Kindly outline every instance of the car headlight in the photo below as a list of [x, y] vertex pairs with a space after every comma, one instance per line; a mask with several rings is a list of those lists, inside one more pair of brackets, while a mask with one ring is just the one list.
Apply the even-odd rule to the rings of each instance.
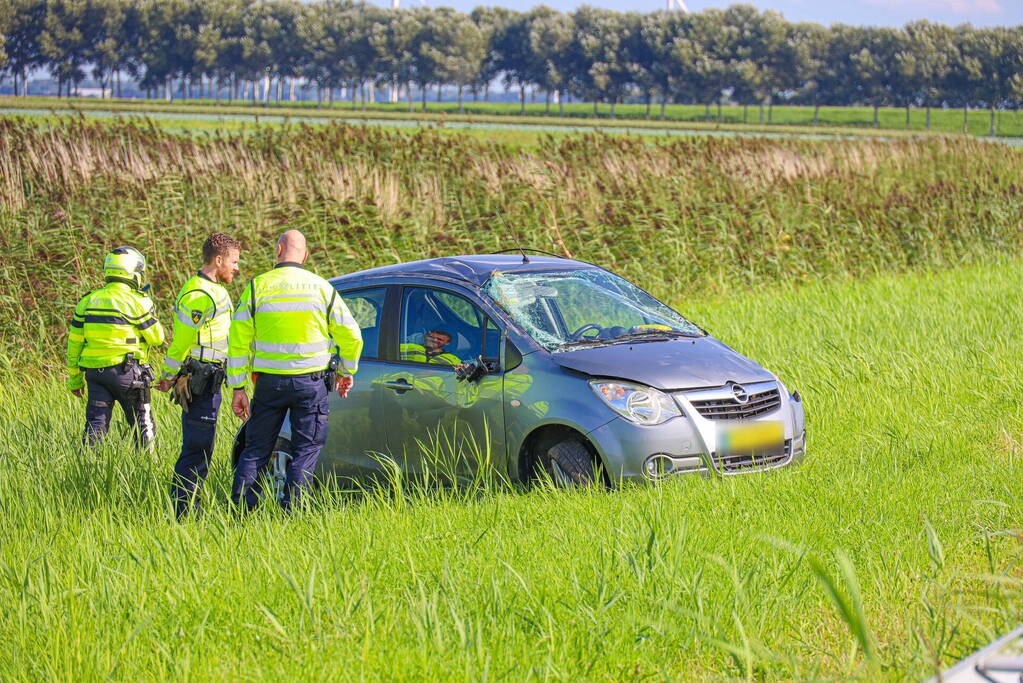
[[589, 384], [598, 397], [616, 412], [632, 422], [643, 425], [653, 425], [660, 424], [674, 417], [682, 416], [682, 412], [672, 398], [663, 392], [651, 387], [631, 383], [601, 380], [592, 380]]

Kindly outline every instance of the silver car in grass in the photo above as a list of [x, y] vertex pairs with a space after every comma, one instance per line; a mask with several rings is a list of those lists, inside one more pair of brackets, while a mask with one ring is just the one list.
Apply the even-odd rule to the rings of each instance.
[[[803, 459], [805, 452], [804, 408], [798, 392], [790, 392], [777, 376], [717, 340], [641, 288], [601, 267], [576, 260], [520, 253], [437, 258], [360, 271], [331, 280], [361, 326], [365, 345], [355, 384], [346, 400], [332, 394], [328, 441], [319, 458], [320, 478], [351, 482], [381, 477], [391, 470], [410, 476], [426, 474], [444, 460], [454, 477], [477, 476], [481, 467], [492, 468], [511, 480], [528, 481], [545, 473], [559, 485], [657, 480], [686, 473], [733, 475], [783, 467]], [[278, 471], [289, 456], [289, 426], [286, 421], [274, 456]], [[242, 430], [235, 445], [236, 455], [245, 437]]]

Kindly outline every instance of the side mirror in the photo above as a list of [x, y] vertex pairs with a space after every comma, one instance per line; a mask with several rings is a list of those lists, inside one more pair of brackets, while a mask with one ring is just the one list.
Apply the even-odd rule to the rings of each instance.
[[500, 362], [492, 359], [485, 359], [481, 356], [474, 359], [460, 363], [453, 368], [458, 381], [476, 381], [488, 374], [500, 372]]

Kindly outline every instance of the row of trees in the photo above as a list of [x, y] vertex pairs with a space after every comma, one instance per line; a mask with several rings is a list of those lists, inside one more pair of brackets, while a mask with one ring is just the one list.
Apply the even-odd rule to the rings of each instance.
[[997, 28], [951, 27], [919, 20], [901, 29], [787, 22], [781, 15], [744, 5], [696, 13], [620, 13], [583, 6], [568, 15], [543, 6], [524, 12], [483, 6], [466, 15], [447, 8], [385, 9], [374, 5], [337, 0], [304, 3], [293, 0], [0, 0], [0, 71], [23, 90], [31, 69], [47, 69], [67, 93], [89, 74], [118, 93], [122, 76], [137, 80], [142, 87], [171, 98], [173, 89], [219, 99], [255, 98], [260, 82], [263, 98], [292, 94], [296, 82], [317, 87], [317, 98], [333, 99], [337, 88], [365, 101], [367, 87], [418, 86], [425, 106], [426, 88], [446, 86], [457, 90], [459, 103], [466, 92], [484, 96], [495, 81], [519, 88], [524, 105], [526, 90], [546, 92], [548, 104], [563, 102], [566, 94], [589, 101], [615, 104], [627, 99], [664, 103], [699, 102], [710, 108], [724, 99], [744, 105], [760, 105], [760, 118], [776, 102], [822, 105], [873, 105], [893, 106], [946, 106], [991, 108], [1017, 108], [1023, 101], [1023, 27]]

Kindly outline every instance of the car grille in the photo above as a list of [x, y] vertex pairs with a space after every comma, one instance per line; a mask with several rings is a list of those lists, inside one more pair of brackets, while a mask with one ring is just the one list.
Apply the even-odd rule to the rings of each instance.
[[750, 454], [746, 453], [723, 456], [715, 455], [713, 461], [717, 470], [722, 473], [733, 473], [748, 470], [757, 470], [768, 469], [783, 464], [789, 460], [791, 449], [791, 439], [785, 441], [783, 447], [772, 451]]
[[741, 404], [733, 398], [729, 398], [702, 400], [693, 400], [691, 405], [705, 418], [715, 420], [736, 420], [747, 419], [771, 412], [780, 407], [780, 396], [779, 391], [776, 387], [757, 393], [751, 394], [746, 404]]

